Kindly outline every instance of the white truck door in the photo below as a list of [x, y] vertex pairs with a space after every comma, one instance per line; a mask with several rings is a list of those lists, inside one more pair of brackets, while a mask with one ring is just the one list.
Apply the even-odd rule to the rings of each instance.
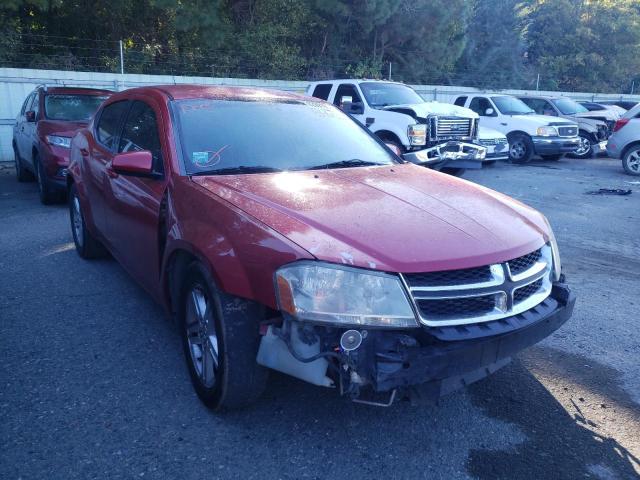
[[501, 117], [495, 106], [488, 97], [476, 96], [471, 99], [468, 108], [477, 113], [480, 117], [480, 125], [497, 130], [504, 134], [506, 134], [509, 130], [507, 124]]
[[[363, 125], [365, 125], [365, 117], [366, 105], [355, 84], [345, 83], [340, 83], [337, 87], [333, 101], [334, 104], [345, 111], [345, 112], [350, 114]], [[344, 109], [350, 104], [352, 109], [348, 111]]]

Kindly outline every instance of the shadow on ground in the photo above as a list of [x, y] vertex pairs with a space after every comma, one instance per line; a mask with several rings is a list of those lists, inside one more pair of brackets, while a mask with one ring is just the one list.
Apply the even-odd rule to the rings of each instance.
[[640, 408], [620, 386], [621, 376], [618, 371], [581, 356], [538, 346], [492, 377], [469, 388], [472, 402], [491, 417], [517, 425], [526, 436], [526, 440], [507, 451], [477, 449], [470, 452], [468, 468], [470, 474], [481, 479], [555, 478], [560, 479], [590, 478], [639, 479], [640, 460], [616, 441], [595, 431], [599, 426], [587, 419], [580, 404], [584, 402], [584, 398], [571, 399], [576, 412], [573, 417], [529, 370], [538, 370], [547, 375], [567, 379], [567, 384], [580, 385], [597, 396], [610, 399], [598, 407], [630, 411], [634, 419], [640, 418]]

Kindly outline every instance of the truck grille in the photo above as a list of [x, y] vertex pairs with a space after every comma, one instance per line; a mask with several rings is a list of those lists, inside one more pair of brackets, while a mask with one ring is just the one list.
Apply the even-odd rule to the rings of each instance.
[[550, 245], [545, 245], [539, 249], [506, 262], [474, 268], [437, 272], [401, 274], [401, 277], [410, 295], [422, 323], [428, 326], [462, 325], [496, 320], [519, 314], [534, 307], [546, 299], [551, 291], [552, 254]]
[[558, 127], [558, 130], [559, 136], [564, 137], [573, 137], [577, 136], [578, 132], [578, 130], [577, 126], [566, 126], [562, 127]]
[[453, 117], [432, 117], [434, 120], [435, 126], [434, 130], [438, 139], [455, 139], [468, 138], [473, 136], [473, 120], [469, 118]]

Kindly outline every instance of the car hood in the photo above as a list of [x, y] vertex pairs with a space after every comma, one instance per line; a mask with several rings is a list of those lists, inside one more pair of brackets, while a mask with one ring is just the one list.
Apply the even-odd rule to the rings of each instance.
[[591, 111], [576, 113], [574, 116], [581, 119], [587, 118], [588, 119], [605, 119], [611, 121], [617, 120], [620, 116], [615, 112], [611, 110], [599, 110], [597, 111]]
[[286, 237], [320, 260], [394, 272], [421, 272], [467, 268], [508, 260], [533, 251], [549, 240], [544, 217], [534, 210], [497, 192], [457, 178], [410, 164], [388, 166], [263, 174], [206, 176], [192, 177], [193, 181]]
[[544, 115], [534, 114], [529, 114], [525, 115], [504, 115], [514, 119], [521, 123], [521, 125], [526, 125], [532, 128], [536, 128], [540, 126], [547, 126], [551, 125], [555, 126], [560, 125], [571, 125], [575, 126], [577, 122], [572, 122], [554, 117]]
[[470, 118], [478, 118], [478, 114], [469, 109], [451, 104], [433, 101], [420, 103], [388, 106], [384, 107], [384, 110], [395, 110], [397, 109], [404, 110], [408, 109], [413, 110], [418, 117], [425, 118], [430, 115], [455, 116]]
[[43, 135], [55, 134], [56, 135], [68, 137], [73, 137], [76, 131], [84, 127], [88, 124], [88, 121], [83, 122], [73, 121], [75, 122], [67, 121], [45, 120], [41, 120], [38, 124], [38, 130]]

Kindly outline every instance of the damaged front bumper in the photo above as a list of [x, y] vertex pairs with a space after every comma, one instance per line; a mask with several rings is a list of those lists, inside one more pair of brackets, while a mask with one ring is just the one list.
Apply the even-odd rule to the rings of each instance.
[[451, 141], [428, 148], [413, 152], [408, 152], [403, 155], [404, 159], [412, 163], [438, 170], [445, 168], [477, 169], [482, 168], [482, 164], [486, 156], [487, 149], [485, 147], [470, 143], [455, 141]]
[[436, 399], [443, 395], [487, 376], [509, 362], [511, 356], [549, 336], [569, 319], [573, 312], [575, 298], [565, 284], [555, 283], [550, 296], [534, 308], [519, 315], [496, 321], [466, 326], [431, 328], [422, 331], [423, 335], [410, 337], [403, 333], [373, 332], [369, 334], [369, 351], [358, 360], [356, 368], [366, 375], [374, 392], [388, 392], [397, 389], [406, 389], [422, 383], [421, 395]]
[[341, 394], [349, 396], [353, 401], [387, 407], [398, 398], [422, 399], [432, 403], [443, 395], [481, 379], [507, 364], [513, 355], [549, 336], [569, 319], [573, 312], [575, 298], [565, 283], [555, 282], [549, 297], [534, 307], [520, 314], [498, 320], [461, 326], [425, 327], [397, 330], [373, 329], [345, 329], [306, 324], [285, 316], [281, 325], [271, 324], [264, 332], [257, 359], [260, 364], [320, 386], [339, 388]]

